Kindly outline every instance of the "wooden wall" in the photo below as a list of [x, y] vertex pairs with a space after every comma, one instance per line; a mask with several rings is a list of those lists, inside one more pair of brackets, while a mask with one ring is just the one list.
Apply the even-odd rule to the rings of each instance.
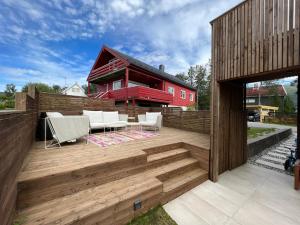
[[245, 147], [246, 145], [246, 117], [243, 105], [243, 97], [245, 93], [244, 85], [248, 82], [279, 78], [300, 73], [300, 0], [246, 0], [212, 21], [212, 95], [211, 108], [212, 112], [210, 169], [210, 175], [212, 180], [217, 181], [218, 174], [236, 167], [246, 161]]
[[15, 210], [17, 190], [16, 178], [19, 171], [20, 170], [26, 155], [30, 149], [34, 139], [37, 120], [37, 113], [34, 99], [24, 93], [18, 95], [16, 105], [18, 110], [24, 110], [22, 111], [0, 112], [0, 185], [0, 223], [4, 225], [11, 224]]
[[95, 110], [99, 109], [106, 110], [111, 110], [115, 107], [115, 103], [114, 100], [101, 100], [92, 98], [75, 96], [63, 95], [59, 94], [39, 93], [39, 111], [42, 112], [53, 111], [57, 111], [62, 112], [66, 114], [75, 114], [82, 113], [83, 108], [84, 109], [89, 110]]
[[208, 111], [165, 111], [167, 112], [163, 112], [163, 125], [167, 127], [171, 127], [175, 128], [180, 129], [191, 131], [208, 134], [210, 133], [210, 125], [211, 127], [210, 120], [211, 122], [210, 116], [210, 112]]
[[286, 71], [300, 66], [300, 35], [299, 31], [300, 19], [300, 0], [247, 0], [237, 6], [211, 22], [212, 26], [212, 51], [213, 73], [218, 81], [223, 81], [232, 79], [243, 78], [268, 72], [281, 71]]
[[82, 114], [82, 109], [91, 110], [118, 111], [121, 113], [127, 114], [131, 117], [136, 117], [140, 114], [144, 114], [147, 112], [162, 112], [163, 116], [163, 125], [169, 127], [198, 132], [203, 133], [210, 133], [210, 115], [209, 111], [182, 111], [180, 107], [166, 107], [162, 108], [160, 107], [116, 106], [114, 100], [105, 100], [95, 99], [84, 97], [70, 96], [57, 94], [39, 93], [39, 112], [54, 111], [58, 111], [64, 114]]

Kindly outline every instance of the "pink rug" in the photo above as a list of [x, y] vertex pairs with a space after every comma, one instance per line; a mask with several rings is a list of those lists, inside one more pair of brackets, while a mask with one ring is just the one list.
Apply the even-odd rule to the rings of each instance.
[[109, 132], [105, 133], [107, 134], [102, 133], [98, 134], [91, 134], [88, 139], [91, 142], [101, 147], [106, 147], [112, 145], [120, 144], [126, 142], [140, 139], [144, 139], [157, 136], [159, 134], [149, 131], [143, 131], [133, 130], [131, 131], [127, 131]]

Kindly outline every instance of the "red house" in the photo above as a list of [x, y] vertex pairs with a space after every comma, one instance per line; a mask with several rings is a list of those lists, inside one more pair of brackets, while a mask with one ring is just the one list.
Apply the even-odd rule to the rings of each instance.
[[[129, 104], [143, 106], [159, 106], [163, 105], [182, 106], [187, 106], [195, 104], [196, 90], [192, 87], [176, 77], [165, 72], [163, 64], [156, 68], [151, 66], [134, 58], [109, 47], [104, 46], [98, 56], [93, 66], [87, 79], [89, 90], [89, 96], [99, 98], [114, 98], [117, 104]], [[96, 90], [95, 94], [90, 92], [91, 88], [90, 87], [91, 84], [95, 84]]]

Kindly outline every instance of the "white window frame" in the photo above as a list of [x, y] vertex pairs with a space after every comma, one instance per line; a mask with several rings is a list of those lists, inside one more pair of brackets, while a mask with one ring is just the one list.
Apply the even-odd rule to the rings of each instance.
[[[175, 96], [175, 88], [171, 86], [169, 86], [168, 89], [168, 93], [173, 94], [171, 95]], [[169, 91], [172, 90], [172, 92]]]
[[[113, 90], [117, 90], [122, 88], [122, 80], [115, 80], [117, 81], [113, 81]], [[120, 83], [120, 88], [116, 88], [115, 85], [118, 83]]]
[[186, 91], [185, 90], [181, 90], [181, 99], [186, 99]]
[[190, 93], [189, 96], [190, 101], [193, 101], [194, 99], [194, 94], [192, 93]]

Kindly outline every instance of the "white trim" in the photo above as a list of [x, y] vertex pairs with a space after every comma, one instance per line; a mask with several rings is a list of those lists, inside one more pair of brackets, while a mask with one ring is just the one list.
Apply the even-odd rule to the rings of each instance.
[[[171, 86], [168, 86], [168, 93], [173, 94], [174, 97], [175, 95], [175, 88]], [[171, 93], [169, 90], [169, 88], [173, 90]]]
[[[185, 90], [181, 90], [180, 95], [181, 99], [186, 99], [186, 91]], [[184, 92], [184, 97], [183, 95]]]
[[[121, 79], [119, 80], [113, 81], [113, 85], [112, 90], [118, 90], [122, 88], [122, 80]], [[120, 82], [120, 88], [115, 89], [115, 83], [118, 83], [116, 82]]]
[[190, 101], [194, 101], [194, 94], [193, 93], [189, 93], [189, 99]]

